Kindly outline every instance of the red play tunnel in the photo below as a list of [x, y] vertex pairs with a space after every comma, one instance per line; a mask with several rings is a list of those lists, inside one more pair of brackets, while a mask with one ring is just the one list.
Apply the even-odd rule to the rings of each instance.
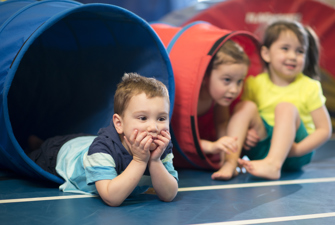
[[161, 39], [168, 52], [173, 70], [175, 82], [175, 101], [171, 123], [171, 130], [175, 156], [174, 163], [177, 168], [188, 168], [219, 169], [219, 162], [204, 154], [203, 153], [199, 143], [200, 139], [197, 120], [197, 107], [200, 88], [206, 70], [212, 58], [225, 41], [230, 39], [241, 45], [250, 58], [251, 64], [249, 71], [249, 75], [256, 75], [261, 71], [262, 65], [258, 52], [259, 43], [253, 34], [243, 31], [233, 31], [221, 29], [208, 23], [202, 22], [195, 22], [184, 27], [175, 27], [164, 24], [153, 24], [151, 25]]

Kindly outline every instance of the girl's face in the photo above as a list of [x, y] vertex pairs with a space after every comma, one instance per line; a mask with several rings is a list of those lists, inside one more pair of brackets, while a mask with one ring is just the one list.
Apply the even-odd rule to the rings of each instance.
[[237, 98], [241, 91], [243, 86], [243, 81], [246, 75], [249, 67], [245, 64], [239, 64], [235, 63], [233, 64], [220, 64], [217, 68], [212, 70], [209, 79], [209, 83], [208, 90], [210, 95], [215, 102], [222, 106], [229, 106], [233, 100]]
[[304, 66], [305, 62], [305, 49], [303, 45], [299, 41], [296, 35], [290, 30], [282, 31], [277, 41], [273, 42], [270, 48], [262, 47], [261, 53], [262, 57], [269, 65], [269, 71], [271, 79], [274, 83], [280, 86], [287, 85], [295, 80], [296, 76], [303, 71]]

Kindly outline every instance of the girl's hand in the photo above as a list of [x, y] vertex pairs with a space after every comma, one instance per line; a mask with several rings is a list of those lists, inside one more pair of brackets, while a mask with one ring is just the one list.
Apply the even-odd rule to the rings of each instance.
[[150, 157], [150, 153], [149, 149], [151, 144], [153, 141], [151, 136], [147, 135], [147, 132], [142, 132], [138, 134], [138, 130], [134, 130], [128, 140], [126, 136], [124, 136], [125, 141], [130, 151], [133, 156], [133, 160], [140, 162], [143, 162], [147, 164]]
[[230, 154], [235, 152], [238, 150], [237, 141], [237, 137], [233, 137], [226, 136], [222, 137], [213, 143], [212, 141], [212, 154], [223, 152]]
[[249, 129], [247, 133], [245, 141], [243, 147], [246, 150], [250, 150], [251, 148], [256, 146], [259, 141], [260, 138], [259, 137], [257, 134], [256, 130], [254, 129]]
[[153, 141], [157, 146], [157, 148], [151, 151], [150, 152], [151, 155], [150, 158], [151, 161], [156, 161], [160, 160], [160, 158], [167, 147], [171, 139], [171, 137], [169, 131], [161, 131], [161, 133], [156, 137], [158, 138], [153, 140]]

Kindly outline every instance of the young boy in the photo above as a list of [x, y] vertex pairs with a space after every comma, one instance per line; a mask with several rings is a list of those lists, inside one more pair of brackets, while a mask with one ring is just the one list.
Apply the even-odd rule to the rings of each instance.
[[110, 206], [119, 206], [128, 196], [143, 193], [152, 185], [159, 199], [168, 202], [174, 199], [178, 190], [178, 175], [172, 164], [172, 146], [169, 130], [169, 109], [170, 105], [168, 91], [164, 84], [152, 78], [146, 78], [134, 73], [125, 74], [118, 86], [114, 98], [114, 114], [110, 126], [100, 129], [97, 136], [87, 136], [79, 135], [63, 137], [56, 137], [43, 143], [40, 149], [32, 153], [31, 158], [43, 168], [48, 168], [44, 165], [40, 165], [38, 156], [43, 155], [43, 148], [48, 145], [50, 154], [50, 146], [59, 146], [59, 153], [56, 147], [57, 160], [56, 169], [57, 175], [61, 176], [65, 181], [59, 188], [65, 192], [73, 192], [95, 194], [99, 194], [103, 201]]

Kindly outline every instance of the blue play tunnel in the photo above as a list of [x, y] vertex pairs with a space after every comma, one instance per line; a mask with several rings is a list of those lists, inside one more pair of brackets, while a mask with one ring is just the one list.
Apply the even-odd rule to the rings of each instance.
[[55, 136], [76, 133], [85, 133], [96, 134], [99, 128], [109, 125], [113, 112], [113, 99], [116, 86], [125, 72], [136, 72], [144, 76], [154, 77], [166, 84], [170, 93], [172, 107], [174, 102], [174, 82], [171, 65], [165, 49], [159, 38], [149, 25], [139, 17], [128, 11], [115, 6], [104, 4], [83, 4], [73, 1], [17, 1], [13, 0], [0, 3], [0, 143], [0, 168], [12, 170], [25, 176], [52, 181], [58, 183], [63, 182], [60, 178], [48, 173], [35, 164], [27, 155], [27, 140], [30, 135], [35, 135], [43, 139]]

